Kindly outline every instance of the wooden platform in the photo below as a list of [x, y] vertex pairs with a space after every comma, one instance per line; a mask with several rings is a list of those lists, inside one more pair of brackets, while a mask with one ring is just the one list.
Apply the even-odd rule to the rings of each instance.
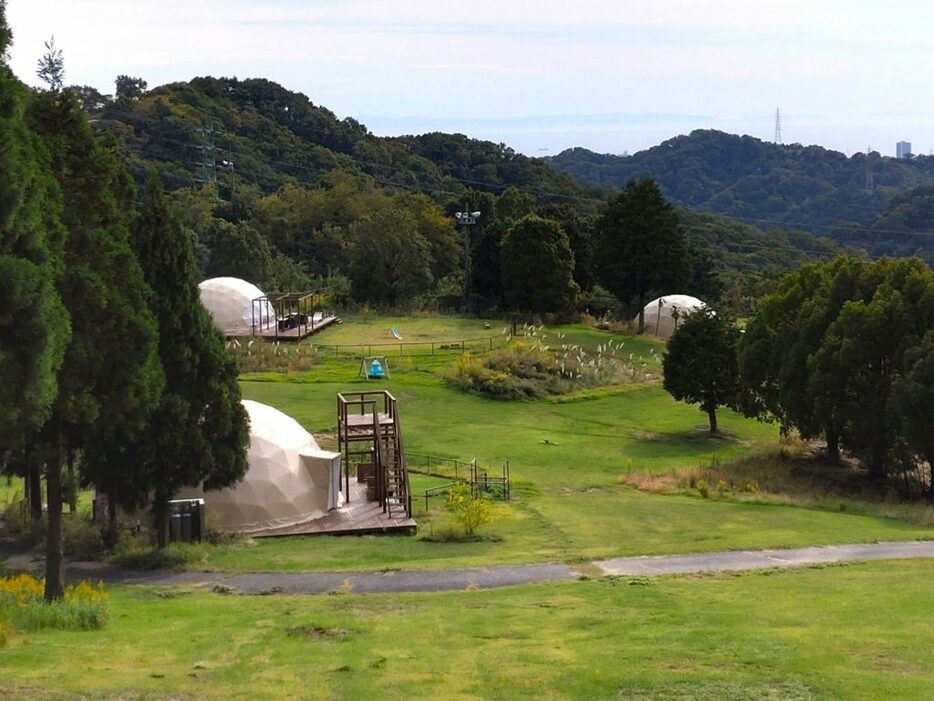
[[264, 340], [297, 341], [316, 333], [339, 321], [338, 316], [327, 316], [306, 325], [302, 325], [291, 329], [279, 330], [272, 328], [250, 330], [228, 329], [223, 332], [227, 338], [263, 338]]
[[378, 503], [366, 501], [366, 486], [352, 480], [350, 485], [351, 495], [351, 502], [338, 509], [329, 512], [326, 516], [303, 523], [249, 534], [253, 537], [268, 537], [298, 535], [358, 535], [393, 532], [403, 532], [414, 533], [417, 527], [416, 520], [395, 513], [393, 519], [383, 512]]

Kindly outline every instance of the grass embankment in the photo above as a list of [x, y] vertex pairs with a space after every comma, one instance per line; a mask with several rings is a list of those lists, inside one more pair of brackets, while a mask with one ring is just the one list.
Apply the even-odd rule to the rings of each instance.
[[1, 653], [0, 697], [14, 699], [254, 699], [258, 698], [349, 699], [650, 699], [659, 701], [732, 699], [750, 701], [928, 699], [934, 678], [929, 658], [934, 636], [928, 615], [934, 599], [930, 584], [934, 562], [902, 561], [719, 576], [620, 579], [441, 594], [297, 597], [277, 596], [232, 598], [210, 593], [140, 588], [117, 589], [113, 595], [114, 618], [105, 633], [36, 632], [25, 642], [15, 637]]

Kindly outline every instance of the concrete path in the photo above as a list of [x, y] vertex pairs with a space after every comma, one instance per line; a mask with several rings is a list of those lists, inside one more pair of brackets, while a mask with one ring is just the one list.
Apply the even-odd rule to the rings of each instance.
[[[325, 572], [274, 572], [242, 573], [210, 572], [132, 572], [105, 563], [72, 562], [66, 567], [70, 581], [82, 579], [102, 580], [108, 583], [166, 586], [212, 587], [227, 593], [254, 594], [323, 594], [331, 592], [364, 593], [436, 592], [505, 587], [539, 582], [568, 581], [580, 578], [581, 574], [570, 565], [555, 563], [449, 569]], [[915, 558], [934, 558], [934, 540], [815, 547], [617, 558], [592, 563], [606, 575], [627, 576], [652, 576], [793, 567], [824, 563]], [[42, 559], [27, 555], [15, 555], [7, 559], [5, 564], [9, 569], [41, 570]]]
[[606, 575], [651, 576], [669, 574], [702, 573], [800, 566], [836, 562], [917, 558], [934, 558], [934, 541], [915, 541], [811, 547], [791, 549], [775, 549], [744, 551], [734, 551], [698, 554], [617, 558], [600, 561], [595, 563]]
[[447, 569], [325, 572], [266, 572], [244, 573], [208, 572], [131, 572], [95, 563], [70, 563], [67, 568], [69, 580], [90, 579], [116, 584], [177, 585], [222, 587], [232, 593], [255, 594], [323, 594], [332, 592], [363, 593], [434, 592], [495, 588], [539, 582], [570, 580], [577, 579], [580, 575], [567, 565], [558, 563]]

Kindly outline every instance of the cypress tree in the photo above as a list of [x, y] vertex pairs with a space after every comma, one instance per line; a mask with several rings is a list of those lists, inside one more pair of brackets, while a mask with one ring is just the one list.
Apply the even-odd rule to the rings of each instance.
[[3, 311], [0, 315], [0, 446], [17, 445], [23, 431], [40, 426], [47, 417], [57, 392], [56, 374], [61, 362], [69, 331], [67, 314], [55, 287], [56, 276], [61, 272], [61, 250], [64, 234], [59, 219], [61, 205], [41, 142], [28, 129], [24, 116], [26, 89], [12, 74], [3, 59], [12, 37], [5, 20], [5, 3], [0, 0], [0, 303]]
[[134, 241], [148, 282], [155, 294], [155, 309], [159, 327], [159, 355], [166, 380], [165, 391], [151, 421], [151, 428], [133, 448], [147, 475], [148, 483], [153, 489], [153, 508], [159, 547], [164, 547], [168, 537], [168, 503], [181, 487], [203, 485], [206, 490], [229, 486], [241, 480], [247, 469], [246, 450], [249, 441], [248, 418], [241, 403], [236, 364], [226, 351], [223, 340], [200, 301], [195, 275], [194, 242], [171, 213], [158, 178], [152, 174], [146, 183], [141, 210], [134, 226]]
[[0, 315], [0, 453], [8, 453], [17, 460], [5, 460], [6, 467], [24, 473], [32, 518], [42, 516], [41, 467], [28, 459], [25, 434], [40, 427], [48, 417], [57, 392], [57, 375], [70, 334], [68, 315], [55, 287], [56, 279], [61, 272], [64, 230], [60, 222], [61, 200], [52, 177], [43, 143], [28, 128], [24, 114], [27, 90], [12, 74], [5, 61], [12, 35], [5, 19], [5, 2], [0, 0], [0, 301], [3, 311]]
[[32, 130], [41, 136], [49, 149], [52, 171], [63, 197], [62, 221], [67, 231], [63, 271], [56, 284], [71, 318], [72, 335], [58, 377], [59, 393], [49, 418], [38, 437], [46, 452], [49, 527], [46, 560], [46, 599], [60, 598], [64, 592], [64, 566], [62, 528], [62, 472], [66, 456], [73, 456], [116, 426], [141, 426], [160, 392], [162, 381], [156, 353], [157, 327], [148, 306], [149, 292], [130, 244], [128, 227], [134, 196], [132, 181], [115, 153], [104, 147], [94, 135], [73, 94], [51, 90], [34, 96], [26, 113]]

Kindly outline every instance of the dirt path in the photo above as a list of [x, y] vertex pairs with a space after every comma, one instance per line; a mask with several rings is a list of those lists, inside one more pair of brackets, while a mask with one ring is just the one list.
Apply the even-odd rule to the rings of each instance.
[[[494, 588], [540, 582], [576, 580], [582, 576], [572, 565], [553, 563], [471, 568], [361, 572], [268, 572], [246, 573], [206, 572], [132, 572], [102, 563], [72, 562], [67, 567], [69, 580], [100, 579], [110, 584], [207, 587], [226, 593], [255, 594], [323, 594], [331, 592], [366, 593], [435, 592]], [[606, 575], [625, 576], [652, 576], [793, 567], [827, 563], [916, 558], [934, 558], [934, 540], [814, 547], [616, 558], [591, 563]], [[6, 568], [32, 570], [41, 567], [41, 561], [26, 555], [8, 557]]]

